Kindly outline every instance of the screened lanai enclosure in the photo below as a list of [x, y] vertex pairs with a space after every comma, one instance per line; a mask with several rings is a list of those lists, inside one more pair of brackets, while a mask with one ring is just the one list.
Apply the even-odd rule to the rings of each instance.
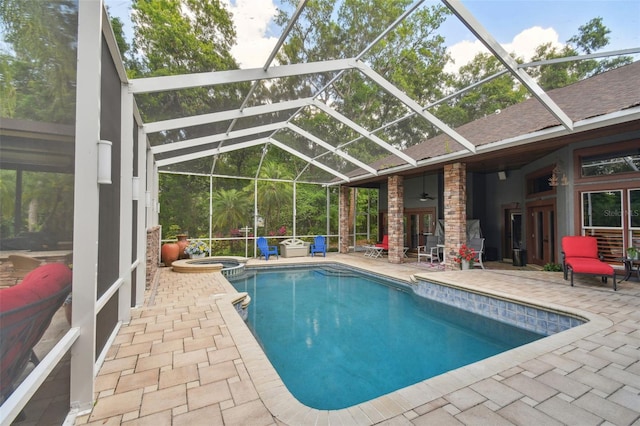
[[[23, 306], [6, 304], [33, 278], [18, 271], [11, 256], [32, 258], [35, 269], [64, 264], [56, 296], [65, 293], [65, 312], [52, 310], [38, 324], [54, 324], [40, 334], [11, 334], [7, 316], [0, 316], [2, 347], [2, 383], [0, 425], [19, 420], [59, 424], [91, 409], [97, 391], [95, 378], [121, 325], [131, 320], [131, 309], [144, 303], [145, 293], [157, 279], [160, 245], [182, 233], [210, 244], [214, 255], [256, 256], [255, 239], [264, 235], [274, 244], [288, 238], [328, 237], [331, 251], [346, 253], [389, 236], [389, 262], [403, 263], [404, 247], [415, 248], [443, 220], [444, 246], [452, 251], [464, 244], [466, 219], [478, 219], [498, 250], [510, 253], [516, 242], [499, 238], [504, 218], [523, 216], [525, 203], [536, 197], [532, 207], [543, 225], [555, 218], [568, 219], [548, 226], [574, 233], [573, 213], [581, 211], [575, 149], [589, 149], [588, 158], [601, 164], [625, 158], [623, 173], [637, 173], [639, 106], [634, 71], [640, 50], [638, 36], [615, 37], [618, 28], [637, 28], [638, 2], [615, 2], [627, 11], [618, 18], [626, 22], [604, 22], [595, 15], [581, 22], [559, 2], [543, 2], [547, 15], [575, 23], [575, 36], [556, 45], [543, 43], [529, 58], [516, 55], [502, 45], [530, 26], [521, 2], [501, 2], [495, 16], [486, 16], [482, 2], [383, 0], [281, 0], [274, 22], [276, 46], [251, 52], [261, 66], [246, 67], [230, 53], [242, 31], [217, 1], [197, 0], [163, 3], [132, 0], [133, 33], [127, 35], [102, 0], [0, 0], [0, 277], [0, 315], [22, 311]], [[579, 84], [616, 71], [616, 96], [599, 98], [600, 110], [579, 97]], [[470, 39], [484, 50], [468, 65], [454, 63], [450, 39]], [[640, 232], [636, 222], [596, 229], [613, 236], [620, 248]], [[619, 190], [618, 204], [637, 203], [633, 174]], [[596, 150], [605, 143], [621, 143], [614, 156]], [[558, 197], [558, 213], [538, 201]], [[34, 351], [40, 363], [31, 363], [28, 342], [39, 342]], [[33, 316], [13, 317], [17, 324], [33, 323]], [[512, 31], [500, 23], [524, 21]], [[496, 117], [511, 120], [494, 125]]]

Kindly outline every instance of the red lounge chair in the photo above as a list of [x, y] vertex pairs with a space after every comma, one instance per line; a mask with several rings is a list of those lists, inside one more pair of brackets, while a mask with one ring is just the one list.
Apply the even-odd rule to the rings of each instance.
[[384, 235], [383, 238], [382, 242], [380, 243], [375, 244], [375, 247], [379, 247], [385, 249], [383, 250], [387, 251], [389, 250], [388, 235]]
[[38, 360], [33, 352], [33, 348], [39, 341], [48, 327], [56, 311], [60, 308], [71, 289], [72, 274], [70, 269], [62, 263], [44, 264], [28, 273], [20, 283], [12, 287], [0, 290], [0, 358], [0, 381], [1, 385], [0, 401], [4, 401], [13, 391], [24, 369], [30, 360], [37, 364]]
[[580, 274], [602, 276], [602, 281], [606, 283], [608, 277], [613, 277], [613, 290], [617, 290], [615, 271], [612, 266], [602, 261], [602, 256], [598, 254], [597, 240], [595, 237], [585, 236], [566, 236], [562, 238], [562, 248], [564, 279], [567, 280], [567, 275], [570, 270], [571, 274], [571, 286], [574, 286], [573, 279], [574, 274]]

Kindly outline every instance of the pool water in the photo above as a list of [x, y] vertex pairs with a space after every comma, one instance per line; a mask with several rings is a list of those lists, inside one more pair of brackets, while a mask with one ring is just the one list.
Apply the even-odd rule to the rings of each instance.
[[315, 267], [311, 269], [266, 269], [230, 280], [237, 290], [249, 292], [252, 300], [249, 310], [248, 324], [288, 389], [302, 403], [313, 408], [327, 410], [344, 408], [366, 401], [437, 375], [544, 337], [500, 322], [416, 296], [404, 285], [341, 269]]

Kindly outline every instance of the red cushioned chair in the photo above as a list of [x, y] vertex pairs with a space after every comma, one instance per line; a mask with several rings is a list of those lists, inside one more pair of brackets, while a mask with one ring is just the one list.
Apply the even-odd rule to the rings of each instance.
[[381, 243], [379, 243], [375, 244], [375, 247], [379, 247], [382, 248], [387, 251], [389, 250], [388, 235], [384, 235]]
[[56, 312], [62, 305], [65, 299], [71, 290], [72, 272], [65, 264], [60, 263], [44, 264], [28, 273], [20, 283], [10, 288], [0, 289], [0, 357], [0, 381], [1, 385], [0, 401], [4, 401], [12, 392], [23, 371], [30, 360], [37, 364], [38, 360], [33, 351], [34, 346], [39, 342]]
[[612, 266], [604, 262], [602, 256], [598, 254], [597, 240], [595, 237], [587, 236], [566, 236], [562, 238], [562, 248], [564, 279], [566, 280], [569, 270], [571, 273], [571, 286], [574, 286], [573, 279], [574, 274], [580, 274], [602, 276], [602, 281], [606, 283], [608, 277], [613, 277], [613, 289], [617, 290], [615, 271]]

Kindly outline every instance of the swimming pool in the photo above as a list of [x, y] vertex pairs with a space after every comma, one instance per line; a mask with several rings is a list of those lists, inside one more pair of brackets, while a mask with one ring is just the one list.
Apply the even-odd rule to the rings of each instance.
[[241, 278], [229, 279], [237, 290], [249, 292], [251, 299], [248, 322], [268, 357], [289, 390], [299, 401], [310, 407], [328, 410], [348, 407], [538, 339], [544, 336], [417, 296], [407, 284], [354, 273], [351, 269], [331, 267], [309, 269], [274, 269], [252, 271]]

